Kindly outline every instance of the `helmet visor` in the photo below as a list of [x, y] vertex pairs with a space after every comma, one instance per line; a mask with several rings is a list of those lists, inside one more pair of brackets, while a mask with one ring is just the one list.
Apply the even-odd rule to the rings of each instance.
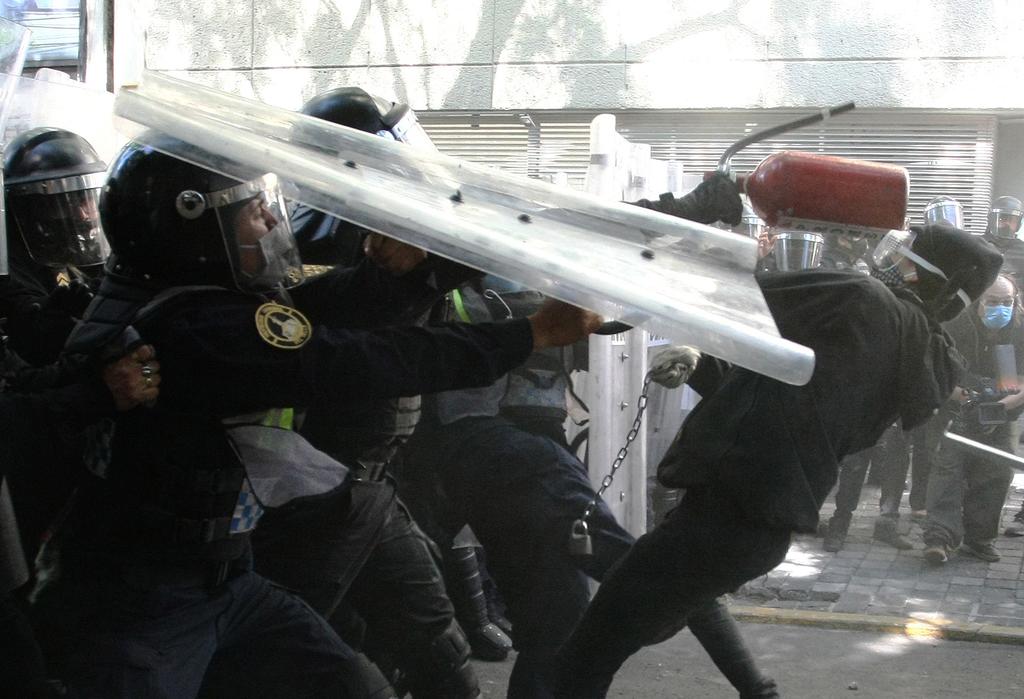
[[1022, 211], [998, 209], [992, 209], [989, 218], [989, 225], [990, 229], [996, 237], [1004, 239], [1012, 239], [1017, 237], [1017, 233], [1021, 227], [1022, 215]]
[[872, 263], [876, 270], [885, 275], [896, 272], [904, 282], [912, 282], [917, 281], [917, 269], [908, 254], [915, 238], [913, 233], [906, 231], [897, 231], [893, 230], [886, 234], [878, 244], [872, 254]]
[[958, 202], [948, 201], [944, 201], [931, 204], [924, 210], [924, 219], [926, 224], [934, 224], [944, 222], [957, 228], [963, 229], [963, 211], [962, 207]]
[[390, 129], [385, 129], [377, 132], [378, 136], [393, 139], [414, 147], [433, 150], [437, 150], [429, 136], [419, 123], [415, 113], [412, 109], [406, 108], [405, 112]]
[[285, 198], [276, 175], [269, 174], [208, 195], [211, 206], [215, 208], [236, 284], [240, 290], [259, 292], [296, 286], [304, 280], [301, 259], [288, 217]]
[[85, 267], [104, 263], [111, 250], [100, 227], [98, 203], [101, 189], [106, 173], [93, 173], [54, 180], [47, 180], [10, 187], [7, 192], [9, 210], [28, 253], [35, 263], [54, 268], [68, 266]]

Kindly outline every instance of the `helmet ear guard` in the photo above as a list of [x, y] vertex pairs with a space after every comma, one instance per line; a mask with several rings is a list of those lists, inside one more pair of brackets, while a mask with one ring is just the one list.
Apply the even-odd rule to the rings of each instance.
[[179, 193], [175, 200], [175, 207], [178, 214], [183, 218], [189, 220], [194, 220], [200, 217], [205, 211], [207, 207], [207, 203], [205, 197], [200, 193], [193, 190], [186, 190]]

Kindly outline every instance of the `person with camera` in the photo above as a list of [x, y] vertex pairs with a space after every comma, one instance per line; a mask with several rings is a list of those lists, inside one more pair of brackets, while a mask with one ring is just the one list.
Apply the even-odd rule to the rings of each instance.
[[[953, 432], [1013, 454], [1019, 437], [1016, 419], [1024, 410], [1024, 326], [1017, 288], [1009, 276], [1000, 275], [970, 310], [945, 325], [967, 363], [968, 372], [946, 408]], [[958, 547], [961, 552], [988, 562], [1000, 561], [1000, 554], [993, 544], [999, 530], [1001, 512], [1013, 475], [1010, 466], [998, 466], [952, 449], [940, 448], [934, 460], [927, 491], [927, 518], [924, 525], [924, 557], [931, 564], [942, 565]]]

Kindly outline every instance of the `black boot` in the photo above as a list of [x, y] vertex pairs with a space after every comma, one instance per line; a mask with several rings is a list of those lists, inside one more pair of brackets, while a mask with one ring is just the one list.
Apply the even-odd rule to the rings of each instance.
[[452, 600], [456, 610], [456, 616], [465, 631], [474, 657], [481, 660], [501, 661], [505, 659], [512, 647], [512, 643], [508, 636], [490, 620], [475, 552], [472, 547], [461, 547], [448, 551], [445, 557], [448, 565]]
[[487, 615], [491, 622], [509, 637], [514, 642], [513, 630], [511, 622], [506, 616], [506, 605], [494, 581], [489, 574], [487, 567], [485, 550], [479, 547], [475, 549], [481, 581], [487, 605]]

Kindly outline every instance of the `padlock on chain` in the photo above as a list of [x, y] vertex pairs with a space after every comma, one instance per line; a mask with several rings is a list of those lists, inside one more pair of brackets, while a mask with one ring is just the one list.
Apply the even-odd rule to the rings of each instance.
[[569, 553], [574, 556], [589, 556], [593, 555], [592, 539], [588, 531], [588, 525], [584, 519], [578, 519], [573, 522], [569, 544]]

